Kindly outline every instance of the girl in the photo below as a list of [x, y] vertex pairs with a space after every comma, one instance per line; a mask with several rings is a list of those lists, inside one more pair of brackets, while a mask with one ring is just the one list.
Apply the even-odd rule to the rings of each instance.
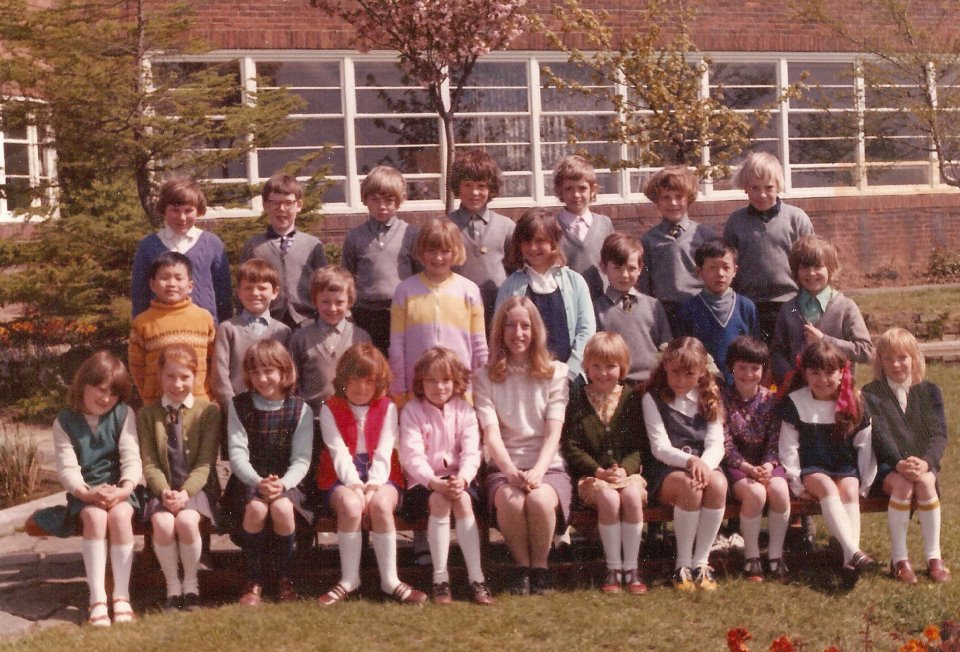
[[566, 363], [570, 380], [575, 379], [581, 372], [584, 346], [596, 330], [594, 310], [587, 283], [582, 276], [564, 265], [565, 259], [559, 247], [562, 229], [554, 216], [540, 208], [530, 208], [519, 218], [513, 236], [512, 263], [518, 270], [508, 277], [498, 291], [496, 305], [498, 309], [510, 296], [527, 296], [538, 310], [546, 329], [546, 346], [556, 361]]
[[90, 595], [88, 623], [95, 626], [109, 626], [111, 622], [108, 612], [105, 584], [108, 533], [110, 540], [109, 552], [113, 578], [112, 610], [114, 623], [132, 622], [135, 617], [129, 601], [129, 582], [134, 547], [132, 517], [139, 504], [133, 491], [142, 473], [133, 412], [125, 403], [130, 391], [130, 379], [123, 363], [107, 351], [99, 351], [85, 360], [75, 374], [67, 391], [68, 407], [62, 410], [52, 425], [58, 476], [67, 492], [67, 505], [44, 509], [34, 515], [34, 522], [49, 535], [64, 537], [76, 535], [78, 520], [82, 530], [82, 554]]
[[536, 306], [525, 295], [506, 298], [495, 314], [491, 331], [491, 359], [474, 379], [477, 416], [485, 436], [489, 466], [486, 482], [487, 503], [517, 567], [511, 594], [543, 594], [551, 588], [552, 580], [547, 561], [554, 531], [563, 531], [569, 513], [571, 486], [558, 448], [568, 397], [567, 365], [551, 359], [546, 347], [546, 330]]
[[362, 545], [361, 522], [367, 518], [372, 530], [370, 537], [377, 559], [382, 591], [401, 604], [423, 604], [427, 596], [402, 582], [397, 577], [395, 512], [402, 486], [402, 476], [394, 447], [397, 435], [397, 409], [386, 393], [390, 383], [390, 373], [387, 362], [377, 348], [369, 343], [360, 343], [349, 348], [338, 361], [335, 379], [335, 395], [326, 401], [320, 412], [320, 423], [325, 449], [320, 456], [317, 474], [317, 486], [325, 492], [324, 500], [337, 516], [337, 535], [341, 568], [341, 580], [317, 600], [321, 606], [330, 606], [346, 599], [359, 588]]
[[470, 372], [480, 369], [487, 361], [487, 348], [483, 305], [479, 289], [475, 283], [451, 271], [451, 266], [464, 264], [466, 253], [461, 234], [457, 226], [447, 218], [430, 219], [419, 231], [412, 253], [423, 267], [423, 271], [402, 281], [395, 291], [391, 311], [389, 360], [393, 379], [391, 390], [393, 397], [402, 405], [412, 387], [415, 366], [423, 353], [432, 347], [441, 345], [449, 349]]
[[777, 317], [771, 346], [773, 358], [773, 377], [777, 384], [782, 384], [786, 375], [793, 367], [794, 360], [805, 347], [815, 342], [826, 341], [841, 351], [850, 362], [868, 362], [874, 357], [874, 346], [862, 316], [855, 302], [830, 286], [841, 269], [836, 248], [827, 240], [814, 234], [800, 238], [793, 246], [789, 256], [791, 273], [801, 289], [795, 297], [784, 303]]
[[454, 353], [443, 347], [434, 347], [424, 353], [414, 369], [413, 390], [416, 399], [405, 406], [400, 418], [400, 459], [410, 485], [404, 497], [404, 506], [411, 518], [420, 519], [429, 511], [427, 538], [434, 569], [433, 600], [440, 605], [452, 603], [447, 565], [450, 536], [450, 514], [452, 510], [456, 520], [457, 539], [465, 560], [474, 601], [481, 605], [491, 605], [493, 600], [486, 586], [481, 566], [479, 533], [474, 514], [474, 503], [479, 498], [473, 483], [481, 462], [479, 430], [474, 408], [463, 399], [469, 383], [470, 374]]
[[[231, 503], [233, 513], [242, 513], [241, 543], [248, 582], [240, 599], [241, 605], [256, 606], [262, 601], [263, 563], [268, 550], [273, 559], [278, 581], [277, 601], [291, 602], [299, 599], [290, 577], [295, 537], [295, 509], [301, 509], [304, 493], [297, 487], [308, 471], [312, 451], [313, 429], [313, 412], [296, 393], [296, 374], [292, 359], [282, 344], [274, 340], [260, 340], [248, 349], [243, 360], [243, 379], [248, 391], [235, 396], [229, 405], [227, 432], [229, 457], [233, 475], [226, 489], [225, 503]], [[274, 541], [268, 547], [264, 530], [268, 516], [272, 523]]]
[[872, 451], [870, 418], [865, 411], [859, 392], [855, 388], [850, 363], [840, 350], [828, 342], [820, 341], [809, 345], [800, 356], [797, 370], [778, 409], [782, 421], [779, 446], [780, 457], [791, 492], [800, 497], [817, 499], [828, 529], [840, 544], [843, 551], [844, 574], [853, 580], [860, 571], [874, 565], [873, 559], [859, 549], [860, 535], [859, 496], [867, 494], [876, 474], [876, 462]]
[[638, 574], [637, 567], [643, 524], [643, 506], [646, 500], [646, 482], [641, 475], [641, 445], [646, 434], [638, 426], [641, 422], [641, 397], [622, 383], [630, 365], [630, 354], [624, 339], [617, 333], [599, 332], [590, 339], [584, 351], [584, 367], [590, 384], [575, 386], [567, 408], [562, 437], [564, 456], [582, 502], [598, 511], [598, 526], [608, 569], [601, 590], [605, 593], [619, 593], [622, 585], [632, 594], [646, 593], [648, 589]]
[[673, 506], [677, 553], [672, 582], [677, 589], [713, 591], [717, 588], [713, 570], [708, 564], [709, 552], [719, 530], [726, 504], [727, 480], [718, 467], [724, 455], [723, 441], [722, 408], [712, 362], [700, 341], [690, 337], [678, 337], [665, 346], [642, 401], [643, 415], [653, 459], [646, 469], [650, 490], [660, 503]]
[[790, 515], [790, 498], [783, 467], [779, 463], [778, 449], [780, 422], [775, 413], [775, 395], [760, 383], [770, 363], [769, 348], [761, 341], [749, 336], [740, 336], [727, 349], [726, 362], [734, 382], [725, 388], [723, 395], [725, 408], [724, 465], [727, 478], [736, 499], [741, 503], [740, 518], [746, 561], [744, 571], [748, 580], [758, 582], [763, 581], [763, 570], [760, 562], [759, 545], [760, 522], [765, 503], [769, 500], [769, 537], [768, 554], [770, 573], [782, 582], [787, 579], [787, 568], [782, 559], [783, 546]]
[[[164, 611], [186, 610], [194, 611], [200, 608], [198, 573], [202, 544], [199, 526], [202, 518], [215, 523], [214, 511], [219, 493], [219, 484], [214, 470], [218, 453], [221, 420], [219, 408], [208, 401], [194, 398], [193, 389], [198, 362], [195, 348], [186, 344], [172, 344], [163, 349], [159, 357], [160, 383], [163, 393], [160, 403], [145, 407], [137, 415], [137, 427], [145, 481], [151, 497], [145, 506], [144, 517], [152, 526], [154, 549], [166, 581], [167, 595]], [[183, 580], [181, 584], [178, 572], [179, 561], [183, 563]]]
[[877, 344], [876, 379], [862, 389], [872, 421], [873, 448], [878, 459], [878, 475], [884, 493], [890, 496], [887, 515], [891, 542], [891, 573], [894, 578], [913, 585], [917, 580], [908, 560], [906, 541], [912, 498], [916, 495], [929, 577], [936, 582], [949, 582], [950, 574], [941, 557], [940, 534], [939, 470], [946, 443], [946, 424], [941, 390], [933, 383], [924, 380], [925, 362], [915, 337], [903, 328], [893, 328], [883, 334]]

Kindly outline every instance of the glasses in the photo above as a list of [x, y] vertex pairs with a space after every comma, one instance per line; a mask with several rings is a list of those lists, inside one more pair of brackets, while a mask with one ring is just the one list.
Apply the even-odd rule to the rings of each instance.
[[290, 210], [294, 208], [298, 205], [298, 200], [268, 200], [267, 205], [271, 208], [280, 208], [284, 210]]

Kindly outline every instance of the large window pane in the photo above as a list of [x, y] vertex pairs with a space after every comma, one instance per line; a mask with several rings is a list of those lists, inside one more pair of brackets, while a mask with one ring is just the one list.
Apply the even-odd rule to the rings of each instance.
[[339, 89], [340, 85], [340, 67], [339, 62], [300, 61], [292, 62], [279, 62], [257, 61], [257, 72], [260, 77], [264, 78], [268, 86], [310, 87], [319, 88], [323, 87]]
[[28, 146], [25, 144], [12, 143], [8, 142], [4, 146], [5, 165], [4, 170], [7, 175], [24, 176], [29, 176], [29, 167]]

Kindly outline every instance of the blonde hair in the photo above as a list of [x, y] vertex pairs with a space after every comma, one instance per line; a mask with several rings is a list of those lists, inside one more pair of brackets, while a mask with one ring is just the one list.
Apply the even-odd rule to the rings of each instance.
[[316, 305], [318, 293], [325, 291], [337, 292], [346, 291], [348, 306], [352, 307], [356, 298], [356, 289], [354, 277], [346, 268], [338, 265], [330, 265], [316, 270], [311, 278], [310, 289], [310, 295]]
[[826, 267], [828, 271], [828, 283], [832, 282], [841, 268], [837, 251], [833, 244], [823, 237], [812, 234], [799, 238], [791, 248], [788, 259], [793, 279], [799, 284], [799, 268], [804, 267]]
[[452, 396], [463, 398], [469, 386], [469, 370], [453, 352], [446, 348], [437, 346], [425, 351], [415, 365], [412, 386], [413, 394], [420, 399], [425, 399], [425, 392], [423, 386], [424, 379], [431, 371], [435, 370], [444, 378], [450, 378], [453, 382]]
[[372, 377], [375, 381], [375, 392], [373, 400], [377, 400], [385, 395], [391, 381], [392, 377], [387, 361], [379, 349], [369, 342], [363, 342], [352, 346], [344, 353], [338, 362], [334, 382], [336, 396], [346, 399], [346, 389], [348, 381], [355, 378], [365, 378]]
[[648, 180], [644, 187], [643, 192], [647, 198], [656, 203], [662, 190], [671, 190], [684, 193], [687, 199], [688, 205], [693, 204], [696, 200], [698, 192], [699, 180], [686, 166], [675, 165], [664, 167]]
[[778, 193], [782, 192], [784, 187], [784, 178], [782, 166], [777, 158], [771, 154], [764, 152], [755, 152], [748, 155], [748, 156], [732, 180], [733, 185], [746, 191], [748, 186], [752, 180], [767, 181], [773, 182]]
[[907, 354], [912, 360], [911, 374], [911, 385], [919, 384], [924, 378], [926, 366], [924, 356], [920, 350], [918, 342], [914, 335], [905, 329], [898, 327], [894, 327], [884, 332], [878, 339], [876, 343], [876, 355], [874, 359], [874, 373], [876, 378], [887, 378], [881, 358], [889, 354]]
[[185, 343], [173, 343], [163, 348], [158, 357], [158, 368], [162, 371], [167, 362], [180, 364], [188, 368], [196, 375], [198, 367], [198, 357], [194, 347]]
[[462, 236], [456, 224], [446, 217], [430, 218], [420, 229], [412, 248], [412, 255], [419, 263], [424, 264], [423, 257], [427, 251], [449, 249], [455, 254], [451, 265], [463, 265], [466, 261], [466, 251]]
[[391, 166], [381, 165], [373, 168], [362, 181], [360, 188], [362, 201], [366, 201], [371, 195], [386, 195], [394, 198], [398, 206], [406, 199], [406, 182], [400, 171]]
[[562, 200], [561, 193], [563, 184], [567, 181], [586, 181], [590, 186], [591, 190], [590, 203], [595, 202], [598, 190], [597, 176], [594, 168], [585, 157], [577, 155], [568, 155], [560, 160], [554, 169], [554, 189], [556, 197]]
[[707, 368], [708, 353], [698, 338], [683, 336], [671, 340], [661, 352], [661, 357], [651, 376], [648, 386], [649, 391], [657, 394], [662, 401], [669, 403], [675, 399], [676, 395], [669, 383], [666, 368], [667, 364], [674, 363], [686, 370], [698, 370], [701, 374], [698, 380], [699, 398], [699, 412], [709, 421], [722, 420], [722, 411], [720, 407], [720, 390], [715, 378]]
[[551, 379], [553, 374], [552, 356], [546, 345], [546, 329], [538, 309], [528, 297], [521, 295], [508, 298], [496, 311], [492, 321], [490, 339], [490, 357], [487, 364], [489, 378], [494, 382], [503, 382], [506, 377], [509, 355], [504, 336], [508, 313], [519, 306], [527, 311], [531, 324], [531, 340], [528, 354], [530, 366], [530, 375], [538, 379]]
[[274, 367], [280, 371], [280, 388], [286, 399], [296, 392], [297, 375], [293, 360], [285, 347], [278, 341], [271, 339], [266, 339], [254, 343], [245, 353], [242, 364], [243, 380], [246, 387], [252, 391], [255, 391], [251, 382], [251, 376], [257, 368]]
[[66, 393], [66, 400], [69, 407], [82, 414], [86, 411], [84, 403], [84, 387], [89, 386], [98, 387], [105, 384], [109, 386], [112, 393], [118, 395], [118, 402], [125, 402], [129, 396], [131, 387], [130, 378], [124, 363], [109, 352], [101, 350], [94, 353], [83, 362], [74, 374]]
[[599, 331], [592, 336], [586, 345], [583, 355], [583, 366], [584, 370], [594, 361], [603, 364], [617, 364], [619, 368], [619, 380], [623, 380], [630, 367], [630, 354], [628, 346], [622, 336], [615, 332]]
[[533, 241], [541, 235], [548, 239], [553, 245], [553, 257], [550, 265], [565, 265], [566, 259], [559, 245], [562, 235], [562, 229], [555, 216], [545, 209], [536, 206], [525, 211], [516, 222], [513, 234], [510, 263], [517, 269], [522, 269], [526, 262], [523, 257], [521, 243]]

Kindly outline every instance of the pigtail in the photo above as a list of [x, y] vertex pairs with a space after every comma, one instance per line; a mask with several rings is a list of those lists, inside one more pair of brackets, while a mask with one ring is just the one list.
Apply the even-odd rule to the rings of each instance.
[[719, 386], [714, 375], [707, 370], [700, 378], [698, 382], [699, 398], [699, 411], [707, 420], [711, 422], [723, 419], [723, 411], [721, 408], [721, 395]]
[[835, 435], [839, 438], [844, 439], [854, 434], [863, 417], [863, 402], [859, 391], [855, 386], [850, 362], [848, 360], [843, 369], [840, 384], [838, 397], [836, 402], [835, 423]]

